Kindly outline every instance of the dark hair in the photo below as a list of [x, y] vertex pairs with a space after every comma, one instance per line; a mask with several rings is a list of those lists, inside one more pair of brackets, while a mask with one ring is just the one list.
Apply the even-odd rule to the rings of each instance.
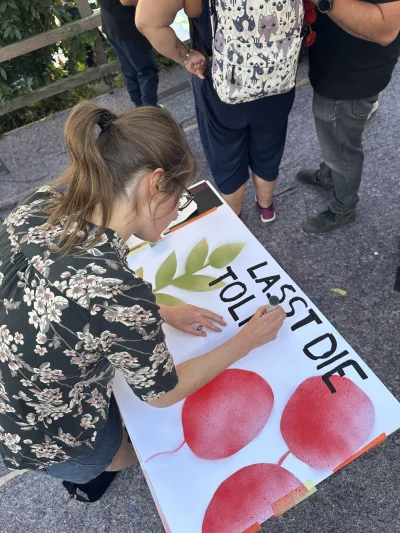
[[[95, 239], [91, 240], [90, 247], [95, 245], [109, 224], [114, 201], [125, 195], [127, 187], [138, 186], [145, 174], [163, 168], [164, 174], [157, 185], [159, 190], [178, 202], [183, 190], [195, 180], [197, 172], [197, 163], [189, 148], [183, 131], [168, 112], [156, 107], [147, 107], [137, 108], [123, 113], [117, 117], [107, 110], [91, 102], [84, 102], [77, 105], [72, 111], [66, 124], [65, 131], [66, 144], [71, 156], [71, 164], [57, 181], [56, 186], [69, 185], [66, 194], [51, 202], [47, 209], [49, 219], [46, 225], [64, 224], [56, 251], [67, 253], [79, 244], [97, 205], [101, 208], [102, 222]], [[101, 133], [96, 135], [96, 125], [101, 125]], [[133, 204], [133, 209], [138, 209], [138, 205]]]

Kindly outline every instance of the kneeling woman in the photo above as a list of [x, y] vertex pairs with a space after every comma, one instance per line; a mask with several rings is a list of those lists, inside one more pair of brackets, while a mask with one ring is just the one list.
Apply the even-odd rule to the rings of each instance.
[[252, 350], [274, 339], [286, 316], [281, 308], [265, 316], [262, 307], [251, 320], [234, 338], [212, 351], [175, 367], [165, 342], [162, 326], [164, 321], [176, 328], [188, 332], [192, 323], [197, 322], [214, 331], [221, 331], [215, 324], [225, 325], [221, 317], [209, 311], [191, 306], [173, 308], [157, 305], [150, 285], [128, 268], [126, 240], [133, 234], [142, 239], [154, 242], [177, 215], [180, 198], [196, 177], [196, 164], [181, 130], [168, 113], [158, 108], [139, 108], [116, 116], [92, 103], [79, 104], [72, 112], [66, 126], [66, 141], [72, 161], [61, 181], [66, 191], [43, 187], [13, 211], [0, 228], [0, 454], [7, 466], [14, 469], [46, 469], [49, 475], [84, 485], [104, 472], [121, 470], [137, 461], [111, 391], [115, 369], [119, 369], [136, 395], [156, 408], [168, 407], [188, 396]]

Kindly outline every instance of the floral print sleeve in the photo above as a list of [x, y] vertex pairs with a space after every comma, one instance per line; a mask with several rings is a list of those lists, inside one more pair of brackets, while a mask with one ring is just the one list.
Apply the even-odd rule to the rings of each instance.
[[177, 376], [172, 357], [165, 344], [161, 318], [150, 285], [135, 275], [128, 267], [126, 245], [116, 233], [108, 228], [96, 245], [89, 248], [98, 228], [88, 223], [85, 244], [67, 256], [55, 253], [55, 241], [62, 232], [62, 224], [50, 227], [44, 225], [47, 219], [43, 206], [51, 199], [62, 194], [45, 187], [36, 192], [30, 199], [18, 206], [0, 226], [0, 454], [8, 468], [41, 469], [61, 461], [87, 454], [93, 447], [97, 433], [106, 424], [115, 370], [120, 370], [136, 395], [143, 401], [156, 399], [176, 386]]
[[92, 310], [92, 317], [87, 335], [103, 339], [104, 343], [108, 345], [107, 352], [107, 358], [114, 367], [120, 370], [136, 395], [142, 400], [147, 401], [159, 398], [163, 394], [173, 389], [177, 383], [177, 376], [173, 359], [166, 346], [159, 309], [155, 302], [155, 298], [147, 284], [140, 279], [136, 279], [136, 284], [128, 290], [116, 298], [117, 302], [100, 306], [95, 306]]

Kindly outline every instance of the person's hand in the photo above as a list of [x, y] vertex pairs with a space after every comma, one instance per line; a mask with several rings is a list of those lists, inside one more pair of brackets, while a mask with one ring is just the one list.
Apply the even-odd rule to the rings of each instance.
[[193, 74], [197, 75], [201, 79], [205, 80], [204, 73], [207, 68], [207, 62], [203, 54], [195, 50], [191, 50], [189, 54], [189, 59], [186, 65], [186, 69]]
[[281, 306], [267, 314], [266, 313], [266, 306], [261, 306], [256, 312], [252, 318], [237, 336], [240, 337], [246, 348], [250, 351], [266, 344], [276, 339], [278, 333], [281, 328], [286, 317], [286, 314]]
[[162, 305], [160, 307], [160, 312], [166, 323], [176, 329], [192, 335], [204, 337], [208, 335], [204, 329], [198, 330], [193, 329], [193, 324], [198, 324], [214, 332], [220, 332], [223, 330], [216, 326], [213, 322], [220, 324], [220, 325], [225, 327], [226, 323], [221, 316], [208, 310], [191, 305], [188, 305], [173, 307]]

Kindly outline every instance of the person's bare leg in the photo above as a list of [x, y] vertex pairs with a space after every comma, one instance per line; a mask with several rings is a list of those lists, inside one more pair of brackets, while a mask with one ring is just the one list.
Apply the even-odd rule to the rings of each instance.
[[222, 197], [235, 213], [236, 215], [240, 215], [242, 211], [242, 206], [245, 193], [246, 189], [246, 185], [242, 185], [238, 190], [231, 194], [227, 195], [222, 194]]
[[260, 178], [260, 177], [253, 173], [253, 181], [257, 196], [260, 207], [265, 208], [270, 207], [273, 201], [273, 194], [276, 186], [277, 180], [271, 181], [266, 181]]
[[111, 463], [106, 470], [112, 472], [119, 471], [138, 463], [138, 459], [132, 445], [128, 440], [128, 435], [125, 429], [123, 429], [123, 433], [122, 442], [120, 447], [117, 453], [114, 457]]

